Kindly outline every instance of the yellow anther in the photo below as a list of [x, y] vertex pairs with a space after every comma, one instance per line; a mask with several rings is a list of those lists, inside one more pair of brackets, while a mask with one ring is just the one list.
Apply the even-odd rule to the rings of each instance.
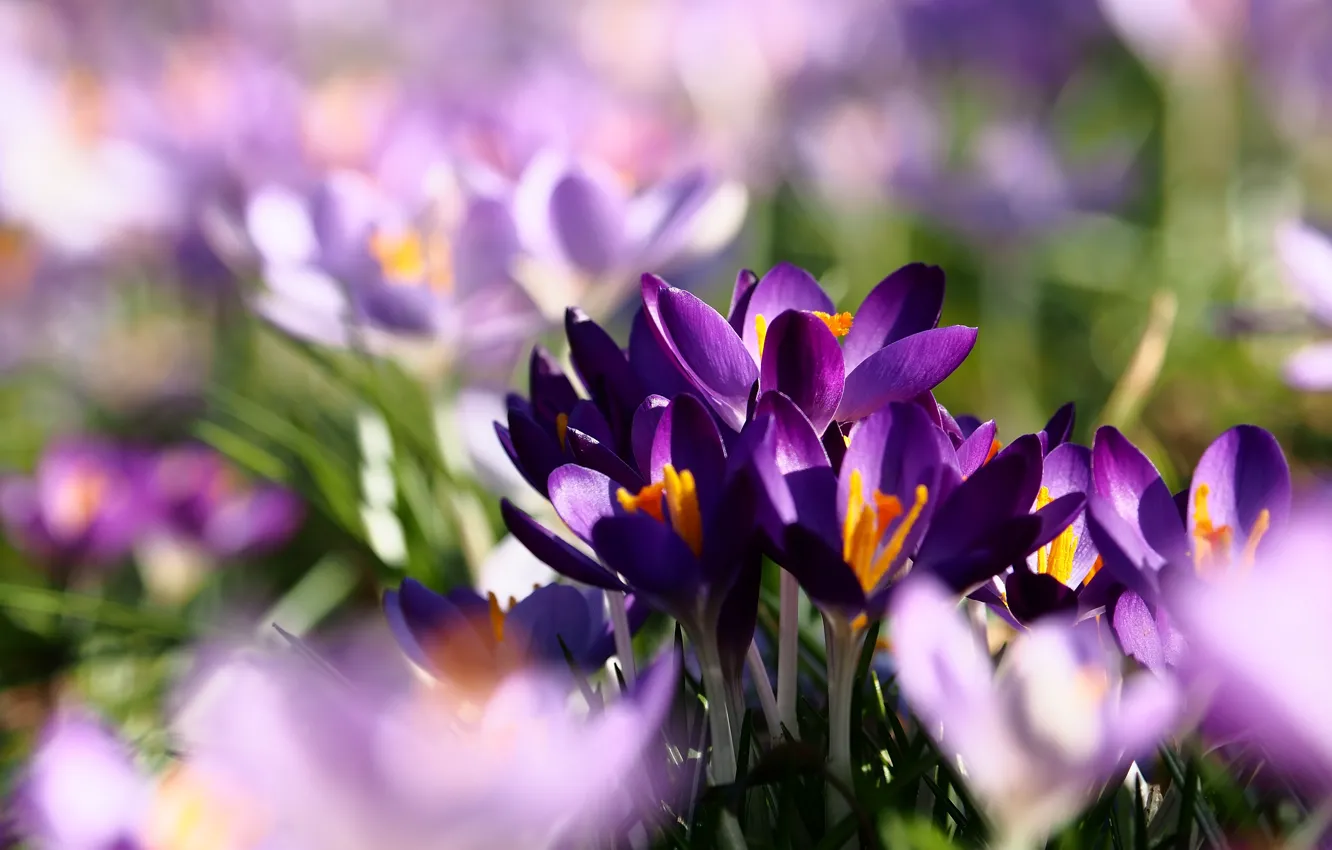
[[[928, 490], [923, 484], [916, 487], [912, 506], [903, 518], [903, 507], [898, 497], [875, 491], [872, 495], [874, 506], [866, 504], [863, 491], [863, 477], [859, 469], [852, 469], [849, 496], [843, 524], [843, 556], [867, 593], [873, 590], [900, 554], [910, 533], [914, 527], [928, 501]], [[883, 540], [896, 521], [896, 525], [885, 545]]]
[[369, 247], [388, 283], [411, 286], [423, 284], [442, 294], [453, 290], [452, 257], [449, 244], [443, 237], [426, 241], [419, 232], [413, 229], [394, 231], [380, 229], [371, 234]]
[[[646, 486], [634, 495], [624, 488], [617, 489], [617, 500], [623, 509], [630, 513], [636, 513], [641, 510], [659, 522], [664, 522], [668, 515], [672, 528], [689, 546], [696, 555], [702, 554], [703, 526], [695, 479], [691, 471], [687, 470], [676, 471], [672, 464], [665, 464], [662, 471], [663, 479]], [[665, 513], [662, 508], [664, 500], [666, 507]]]
[[[505, 614], [501, 607], [497, 595], [492, 592], [488, 594], [490, 624], [496, 641], [501, 643], [504, 638]], [[510, 608], [515, 603], [511, 597], [510, 602]]]
[[567, 449], [567, 436], [569, 417], [567, 413], [561, 413], [556, 416], [556, 432], [559, 444], [562, 450]]
[[[1052, 541], [1037, 551], [1037, 572], [1051, 576], [1060, 582], [1067, 585], [1074, 569], [1074, 557], [1078, 547], [1079, 540], [1071, 525], [1066, 528]], [[1036, 510], [1042, 509], [1053, 501], [1049, 489], [1043, 486], [1039, 490], [1035, 505]]]
[[759, 358], [762, 359], [768, 327], [768, 323], [765, 316], [758, 313], [755, 317], [755, 327]]
[[847, 335], [851, 329], [854, 321], [852, 313], [846, 312], [831, 314], [820, 311], [812, 311], [813, 315], [823, 321], [835, 337], [841, 338]]
[[1256, 560], [1258, 546], [1270, 528], [1271, 519], [1269, 510], [1264, 507], [1259, 513], [1249, 533], [1242, 555], [1242, 564], [1246, 567], [1252, 567]]
[[993, 438], [986, 457], [982, 464], [983, 465], [989, 462], [998, 454], [1002, 447], [1002, 445], [998, 438]]
[[1199, 573], [1216, 568], [1229, 566], [1233, 539], [1232, 529], [1227, 525], [1215, 526], [1210, 515], [1208, 502], [1210, 494], [1210, 487], [1204, 483], [1198, 485], [1194, 497], [1194, 525], [1192, 531], [1194, 542], [1194, 549], [1193, 553], [1195, 568]]

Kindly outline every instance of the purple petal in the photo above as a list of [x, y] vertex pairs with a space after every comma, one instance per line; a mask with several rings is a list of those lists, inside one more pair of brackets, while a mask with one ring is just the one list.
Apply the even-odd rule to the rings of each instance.
[[579, 399], [571, 383], [552, 354], [540, 345], [533, 347], [529, 365], [529, 388], [532, 408], [537, 414], [546, 419], [552, 421], [561, 413], [568, 413]]
[[956, 450], [958, 468], [963, 477], [969, 477], [977, 471], [989, 457], [990, 450], [993, 446], [998, 427], [992, 419], [983, 424], [978, 425]]
[[840, 542], [828, 540], [803, 526], [794, 525], [787, 528], [782, 543], [783, 567], [794, 576], [813, 602], [818, 606], [854, 615], [863, 611], [866, 601], [865, 594], [855, 574], [842, 558]]
[[583, 553], [535, 521], [531, 516], [519, 509], [505, 498], [501, 502], [501, 516], [508, 531], [537, 558], [562, 575], [587, 585], [612, 590], [622, 590], [624, 586], [614, 575]]
[[574, 464], [566, 464], [557, 468], [550, 474], [548, 485], [550, 500], [557, 513], [576, 536], [589, 544], [592, 539], [592, 530], [598, 520], [616, 515], [618, 502], [616, 496], [619, 486], [605, 474]]
[[464, 291], [474, 291], [509, 279], [509, 271], [519, 247], [515, 225], [505, 204], [497, 199], [478, 198], [472, 200], [468, 205], [456, 236], [451, 243], [454, 249], [453, 262], [458, 288]]
[[718, 497], [726, 464], [726, 456], [720, 432], [707, 408], [692, 395], [684, 394], [672, 401], [661, 416], [654, 438], [651, 456], [651, 481], [660, 481], [663, 477], [663, 467], [670, 462], [677, 472], [689, 471], [693, 474], [701, 508], [706, 515]]
[[583, 271], [595, 276], [610, 272], [619, 261], [626, 246], [624, 242], [625, 200], [610, 180], [598, 180], [586, 171], [576, 170], [567, 174], [555, 184], [550, 197], [551, 227], [565, 259]]
[[830, 467], [830, 462], [816, 430], [802, 411], [791, 399], [779, 392], [767, 392], [760, 397], [755, 416], [772, 416], [775, 427], [774, 449], [778, 469], [784, 474], [815, 467]]
[[762, 314], [770, 326], [785, 311], [816, 311], [831, 313], [835, 311], [834, 303], [814, 278], [806, 271], [788, 263], [780, 263], [772, 268], [758, 283], [750, 296], [742, 327], [739, 332], [746, 348], [754, 362], [760, 362], [756, 317]]
[[604, 562], [612, 569], [620, 573], [634, 590], [652, 598], [665, 601], [668, 607], [674, 609], [677, 604], [691, 604], [698, 590], [701, 577], [699, 562], [683, 539], [665, 525], [644, 514], [611, 517], [598, 522], [593, 532], [594, 547]]
[[759, 279], [755, 273], [748, 269], [742, 269], [737, 275], [727, 316], [729, 322], [738, 335], [743, 336], [745, 321], [748, 314], [749, 303]]
[[921, 545], [922, 553], [929, 546], [929, 554], [917, 556], [913, 571], [927, 572], [942, 581], [957, 594], [964, 595], [997, 575], [1031, 551], [1042, 524], [1039, 517], [1027, 515], [1004, 520], [989, 528], [969, 530], [965, 545], [956, 545], [951, 553], [939, 555], [939, 547], [930, 545], [935, 534], [932, 526], [931, 533]]
[[614, 440], [611, 428], [601, 411], [595, 404], [580, 398], [571, 409], [566, 424], [569, 429], [576, 429], [585, 435], [606, 445], [614, 445]]
[[694, 168], [662, 181], [636, 196], [630, 203], [626, 223], [634, 239], [634, 253], [624, 260], [640, 268], [656, 268], [670, 262], [689, 234], [689, 227], [697, 220], [696, 215], [717, 190], [716, 178], [703, 169]]
[[1320, 321], [1332, 323], [1332, 241], [1324, 234], [1300, 222], [1292, 222], [1283, 225], [1277, 229], [1275, 244], [1286, 280], [1304, 298]]
[[642, 284], [644, 308], [656, 334], [690, 382], [718, 413], [724, 423], [738, 432], [745, 421], [750, 391], [758, 377], [758, 369], [753, 358], [727, 322], [714, 310], [691, 293], [672, 287], [653, 275], [645, 275]]
[[[568, 585], [550, 584], [538, 588], [514, 605], [505, 618], [505, 643], [516, 637], [523, 640], [539, 661], [554, 665], [566, 664], [560, 643], [563, 642], [575, 659], [580, 658], [597, 635], [603, 623], [600, 604], [594, 614], [584, 593]], [[600, 603], [600, 594], [596, 594]]]
[[531, 417], [519, 410], [511, 408], [508, 413], [508, 430], [499, 434], [507, 450], [511, 448], [516, 467], [531, 484], [545, 497], [548, 493], [546, 483], [550, 475], [557, 467], [566, 462], [566, 458], [557, 439]]
[[835, 418], [843, 422], [864, 418], [890, 401], [908, 400], [936, 386], [960, 365], [974, 346], [977, 334], [976, 328], [953, 326], [921, 332], [893, 343], [869, 356], [847, 375], [845, 391]]
[[630, 366], [627, 356], [604, 329], [577, 307], [566, 310], [565, 325], [573, 365], [583, 385], [605, 414], [614, 433], [621, 433], [621, 425], [626, 431], [630, 423], [615, 421], [618, 415], [630, 416], [646, 394]]
[[1075, 616], [1078, 608], [1078, 597], [1076, 592], [1050, 575], [1034, 573], [1019, 566], [1005, 581], [1005, 593], [1008, 609], [1024, 626], [1046, 616], [1063, 614]]
[[779, 391], [789, 397], [808, 417], [816, 433], [821, 433], [831, 421], [841, 399], [844, 381], [842, 354], [836, 338], [823, 321], [810, 313], [789, 311], [773, 320], [767, 332], [760, 374], [759, 392]]
[[852, 370], [872, 354], [887, 345], [914, 334], [936, 327], [941, 313], [945, 287], [943, 271], [937, 267], [917, 263], [905, 266], [891, 274], [872, 289], [855, 315], [851, 330], [843, 341], [843, 351], [848, 372]]
[[1040, 532], [1032, 543], [1032, 552], [1044, 546], [1053, 540], [1083, 514], [1087, 497], [1082, 493], [1070, 493], [1055, 499], [1034, 514], [1041, 522]]
[[[871, 504], [874, 490], [897, 497], [907, 509], [914, 503], [916, 485], [936, 486], [942, 470], [947, 470], [950, 475], [945, 485], [950, 486], [956, 470], [952, 444], [920, 408], [912, 404], [892, 403], [861, 422], [854, 430], [839, 474], [838, 493], [838, 517], [843, 520], [849, 495], [853, 471], [860, 471], [866, 504]], [[947, 493], [931, 489], [925, 510], [917, 521], [917, 528], [922, 530]]]
[[739, 682], [748, 649], [755, 636], [763, 562], [761, 553], [755, 550], [742, 562], [736, 578], [726, 595], [721, 606], [717, 626], [718, 647], [726, 674]]
[[646, 478], [650, 479], [652, 472], [652, 447], [658, 425], [669, 403], [667, 399], [659, 395], [649, 395], [639, 407], [634, 416], [631, 431], [631, 443], [635, 461], [641, 474]]
[[1112, 627], [1122, 651], [1155, 673], [1162, 674], [1167, 671], [1167, 642], [1160, 633], [1155, 615], [1142, 597], [1131, 591], [1124, 591], [1113, 606]]
[[1289, 511], [1291, 496], [1290, 472], [1285, 457], [1276, 439], [1266, 430], [1250, 425], [1239, 425], [1224, 432], [1205, 451], [1194, 472], [1188, 504], [1190, 528], [1194, 528], [1199, 486], [1206, 485], [1209, 490], [1207, 503], [1211, 521], [1215, 527], [1230, 526], [1234, 531], [1236, 540], [1241, 547], [1249, 536], [1260, 513], [1267, 509], [1273, 528], [1283, 524]]
[[603, 443], [571, 426], [566, 431], [567, 444], [576, 462], [585, 467], [604, 473], [618, 484], [635, 493], [645, 485], [646, 481]]
[[1184, 526], [1175, 507], [1172, 496], [1150, 460], [1116, 429], [1106, 426], [1098, 430], [1093, 444], [1092, 457], [1093, 486], [1097, 494], [1110, 500], [1121, 517], [1141, 530], [1142, 537], [1149, 546], [1167, 560], [1178, 560], [1187, 556], [1188, 544]]
[[629, 341], [628, 357], [631, 370], [637, 378], [642, 390], [668, 399], [692, 389], [692, 385], [657, 338], [644, 312], [640, 309], [636, 312], [632, 323]]
[[1089, 498], [1086, 515], [1088, 532], [1103, 561], [1103, 572], [1135, 592], [1150, 599], [1155, 599], [1158, 592], [1158, 573], [1165, 560], [1149, 546], [1139, 528], [1119, 514], [1110, 500], [1094, 493]]
[[1284, 378], [1293, 388], [1315, 392], [1324, 392], [1332, 389], [1332, 343], [1315, 343], [1304, 346], [1294, 353], [1287, 361], [1284, 368]]
[[1068, 441], [1071, 437], [1075, 421], [1075, 405], [1071, 401], [1057, 410], [1047, 423], [1042, 433], [1047, 434], [1046, 449], [1047, 453]]

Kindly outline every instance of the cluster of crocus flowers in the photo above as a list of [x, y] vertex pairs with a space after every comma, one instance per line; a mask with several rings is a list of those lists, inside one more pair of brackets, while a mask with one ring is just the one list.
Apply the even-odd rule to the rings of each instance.
[[161, 550], [162, 544], [183, 547], [210, 560], [227, 560], [271, 550], [285, 542], [297, 529], [303, 516], [303, 502], [291, 491], [278, 485], [247, 480], [224, 458], [202, 445], [181, 445], [154, 451], [91, 439], [64, 439], [48, 445], [31, 476], [9, 475], [0, 484], [0, 515], [10, 541], [65, 579], [77, 568], [112, 566], [135, 554]]

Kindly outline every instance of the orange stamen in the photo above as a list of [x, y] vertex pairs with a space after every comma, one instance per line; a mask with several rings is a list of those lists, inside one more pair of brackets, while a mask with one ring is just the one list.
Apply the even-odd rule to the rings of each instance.
[[852, 328], [854, 319], [852, 314], [848, 312], [833, 314], [820, 311], [812, 311], [813, 315], [823, 321], [835, 337], [841, 338], [846, 336]]
[[559, 444], [562, 450], [567, 449], [567, 434], [569, 418], [568, 414], [564, 413], [559, 413], [556, 418], [556, 431]]
[[[852, 471], [847, 506], [843, 526], [843, 556], [867, 593], [874, 589], [900, 554], [906, 540], [928, 501], [928, 489], [923, 485], [916, 486], [913, 505], [903, 517], [903, 507], [899, 498], [876, 491], [872, 494], [873, 506], [865, 504], [862, 473], [857, 469]], [[883, 543], [891, 527], [892, 535]]]
[[[496, 641], [503, 642], [504, 637], [505, 615], [495, 594], [492, 592], [488, 594], [490, 624]], [[511, 597], [510, 604], [512, 608], [513, 599]]]
[[[617, 500], [623, 509], [632, 514], [640, 510], [659, 522], [664, 522], [669, 515], [671, 527], [690, 547], [695, 555], [701, 555], [703, 544], [703, 526], [695, 479], [691, 471], [685, 470], [677, 472], [671, 463], [663, 466], [663, 480], [647, 485], [636, 494], [632, 494], [625, 488], [617, 489]], [[664, 499], [665, 511], [661, 508]]]

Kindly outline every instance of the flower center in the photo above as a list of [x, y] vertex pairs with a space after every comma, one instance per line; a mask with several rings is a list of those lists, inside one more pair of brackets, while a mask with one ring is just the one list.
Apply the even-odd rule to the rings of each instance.
[[95, 520], [97, 513], [104, 503], [110, 484], [108, 477], [100, 470], [84, 468], [73, 471], [59, 489], [52, 510], [51, 522], [53, 526], [68, 536], [78, 535], [87, 530]]
[[[809, 311], [813, 315], [821, 320], [837, 338], [845, 337], [849, 332], [853, 324], [853, 315], [848, 312], [833, 314], [820, 311]], [[763, 314], [756, 314], [755, 319], [755, 326], [759, 356], [762, 359], [769, 322]]]
[[436, 293], [445, 294], [453, 292], [452, 252], [448, 241], [438, 234], [428, 240], [416, 229], [397, 230], [378, 229], [370, 237], [369, 249], [378, 263], [387, 282], [396, 285], [415, 286], [424, 284]]
[[[1209, 502], [1210, 488], [1206, 483], [1198, 485], [1194, 498], [1194, 523], [1191, 532], [1194, 545], [1193, 557], [1196, 572], [1204, 574], [1227, 568], [1231, 565], [1234, 532], [1229, 525], [1216, 526], [1210, 516]], [[1258, 546], [1270, 527], [1270, 511], [1264, 507], [1259, 513], [1247, 535], [1241, 555], [1240, 563], [1245, 567], [1252, 567], [1256, 558]]]
[[694, 476], [688, 469], [677, 473], [672, 464], [666, 464], [663, 468], [663, 479], [643, 487], [637, 494], [630, 494], [626, 488], [620, 488], [617, 492], [617, 499], [622, 508], [632, 514], [641, 510], [659, 522], [665, 522], [668, 516], [672, 528], [689, 546], [695, 555], [701, 555], [703, 538], [701, 515]]
[[[843, 528], [843, 556], [846, 563], [851, 567], [867, 594], [874, 589], [900, 554], [908, 536], [919, 518], [928, 501], [928, 487], [919, 484], [915, 489], [913, 505], [906, 513], [899, 498], [874, 490], [871, 504], [865, 502], [863, 490], [863, 478], [859, 469], [851, 472], [850, 490]], [[881, 546], [886, 536], [887, 543]]]

